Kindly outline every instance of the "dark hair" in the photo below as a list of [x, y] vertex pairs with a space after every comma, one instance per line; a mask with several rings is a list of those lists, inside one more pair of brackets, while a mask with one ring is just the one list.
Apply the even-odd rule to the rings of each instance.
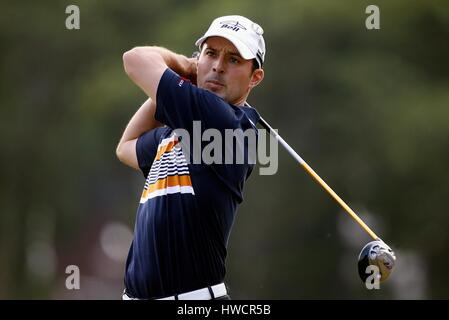
[[253, 73], [256, 69], [261, 68], [263, 67], [261, 65], [259, 68], [259, 64], [256, 58], [255, 58], [253, 59], [252, 60], [252, 71]]

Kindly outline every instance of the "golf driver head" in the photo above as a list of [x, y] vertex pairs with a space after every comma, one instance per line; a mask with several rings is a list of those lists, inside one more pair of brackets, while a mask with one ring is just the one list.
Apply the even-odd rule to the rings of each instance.
[[376, 240], [370, 242], [363, 247], [358, 258], [358, 269], [359, 275], [362, 281], [366, 283], [367, 278], [373, 273], [368, 270], [368, 266], [374, 266], [378, 268], [378, 276], [380, 277], [379, 281], [382, 282], [388, 278], [392, 271], [395, 264], [396, 258], [395, 254], [390, 247], [380, 240]]

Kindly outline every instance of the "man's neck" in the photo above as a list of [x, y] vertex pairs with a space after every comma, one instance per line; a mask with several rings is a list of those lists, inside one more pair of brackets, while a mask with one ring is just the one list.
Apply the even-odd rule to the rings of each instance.
[[241, 107], [245, 106], [247, 104], [246, 101], [246, 97], [242, 97], [241, 99], [237, 100], [237, 102], [233, 103], [232, 104], [236, 106]]

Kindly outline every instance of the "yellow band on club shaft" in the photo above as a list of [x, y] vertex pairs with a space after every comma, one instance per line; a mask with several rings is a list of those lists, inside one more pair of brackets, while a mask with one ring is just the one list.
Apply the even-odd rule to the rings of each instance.
[[375, 240], [380, 240], [377, 236], [358, 216], [332, 189], [322, 180], [319, 176], [306, 162], [302, 162], [301, 164], [308, 174], [310, 175], [333, 197], [347, 213], [349, 213], [352, 218]]

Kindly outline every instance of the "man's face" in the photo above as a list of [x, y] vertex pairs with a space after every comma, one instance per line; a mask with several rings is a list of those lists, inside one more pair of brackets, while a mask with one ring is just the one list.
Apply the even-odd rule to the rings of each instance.
[[197, 82], [198, 87], [206, 89], [214, 93], [230, 103], [236, 105], [241, 105], [245, 102], [250, 90], [258, 84], [263, 78], [263, 69], [257, 69], [252, 72], [252, 61], [243, 59], [234, 45], [227, 39], [220, 37], [209, 37], [203, 45], [198, 64]]

